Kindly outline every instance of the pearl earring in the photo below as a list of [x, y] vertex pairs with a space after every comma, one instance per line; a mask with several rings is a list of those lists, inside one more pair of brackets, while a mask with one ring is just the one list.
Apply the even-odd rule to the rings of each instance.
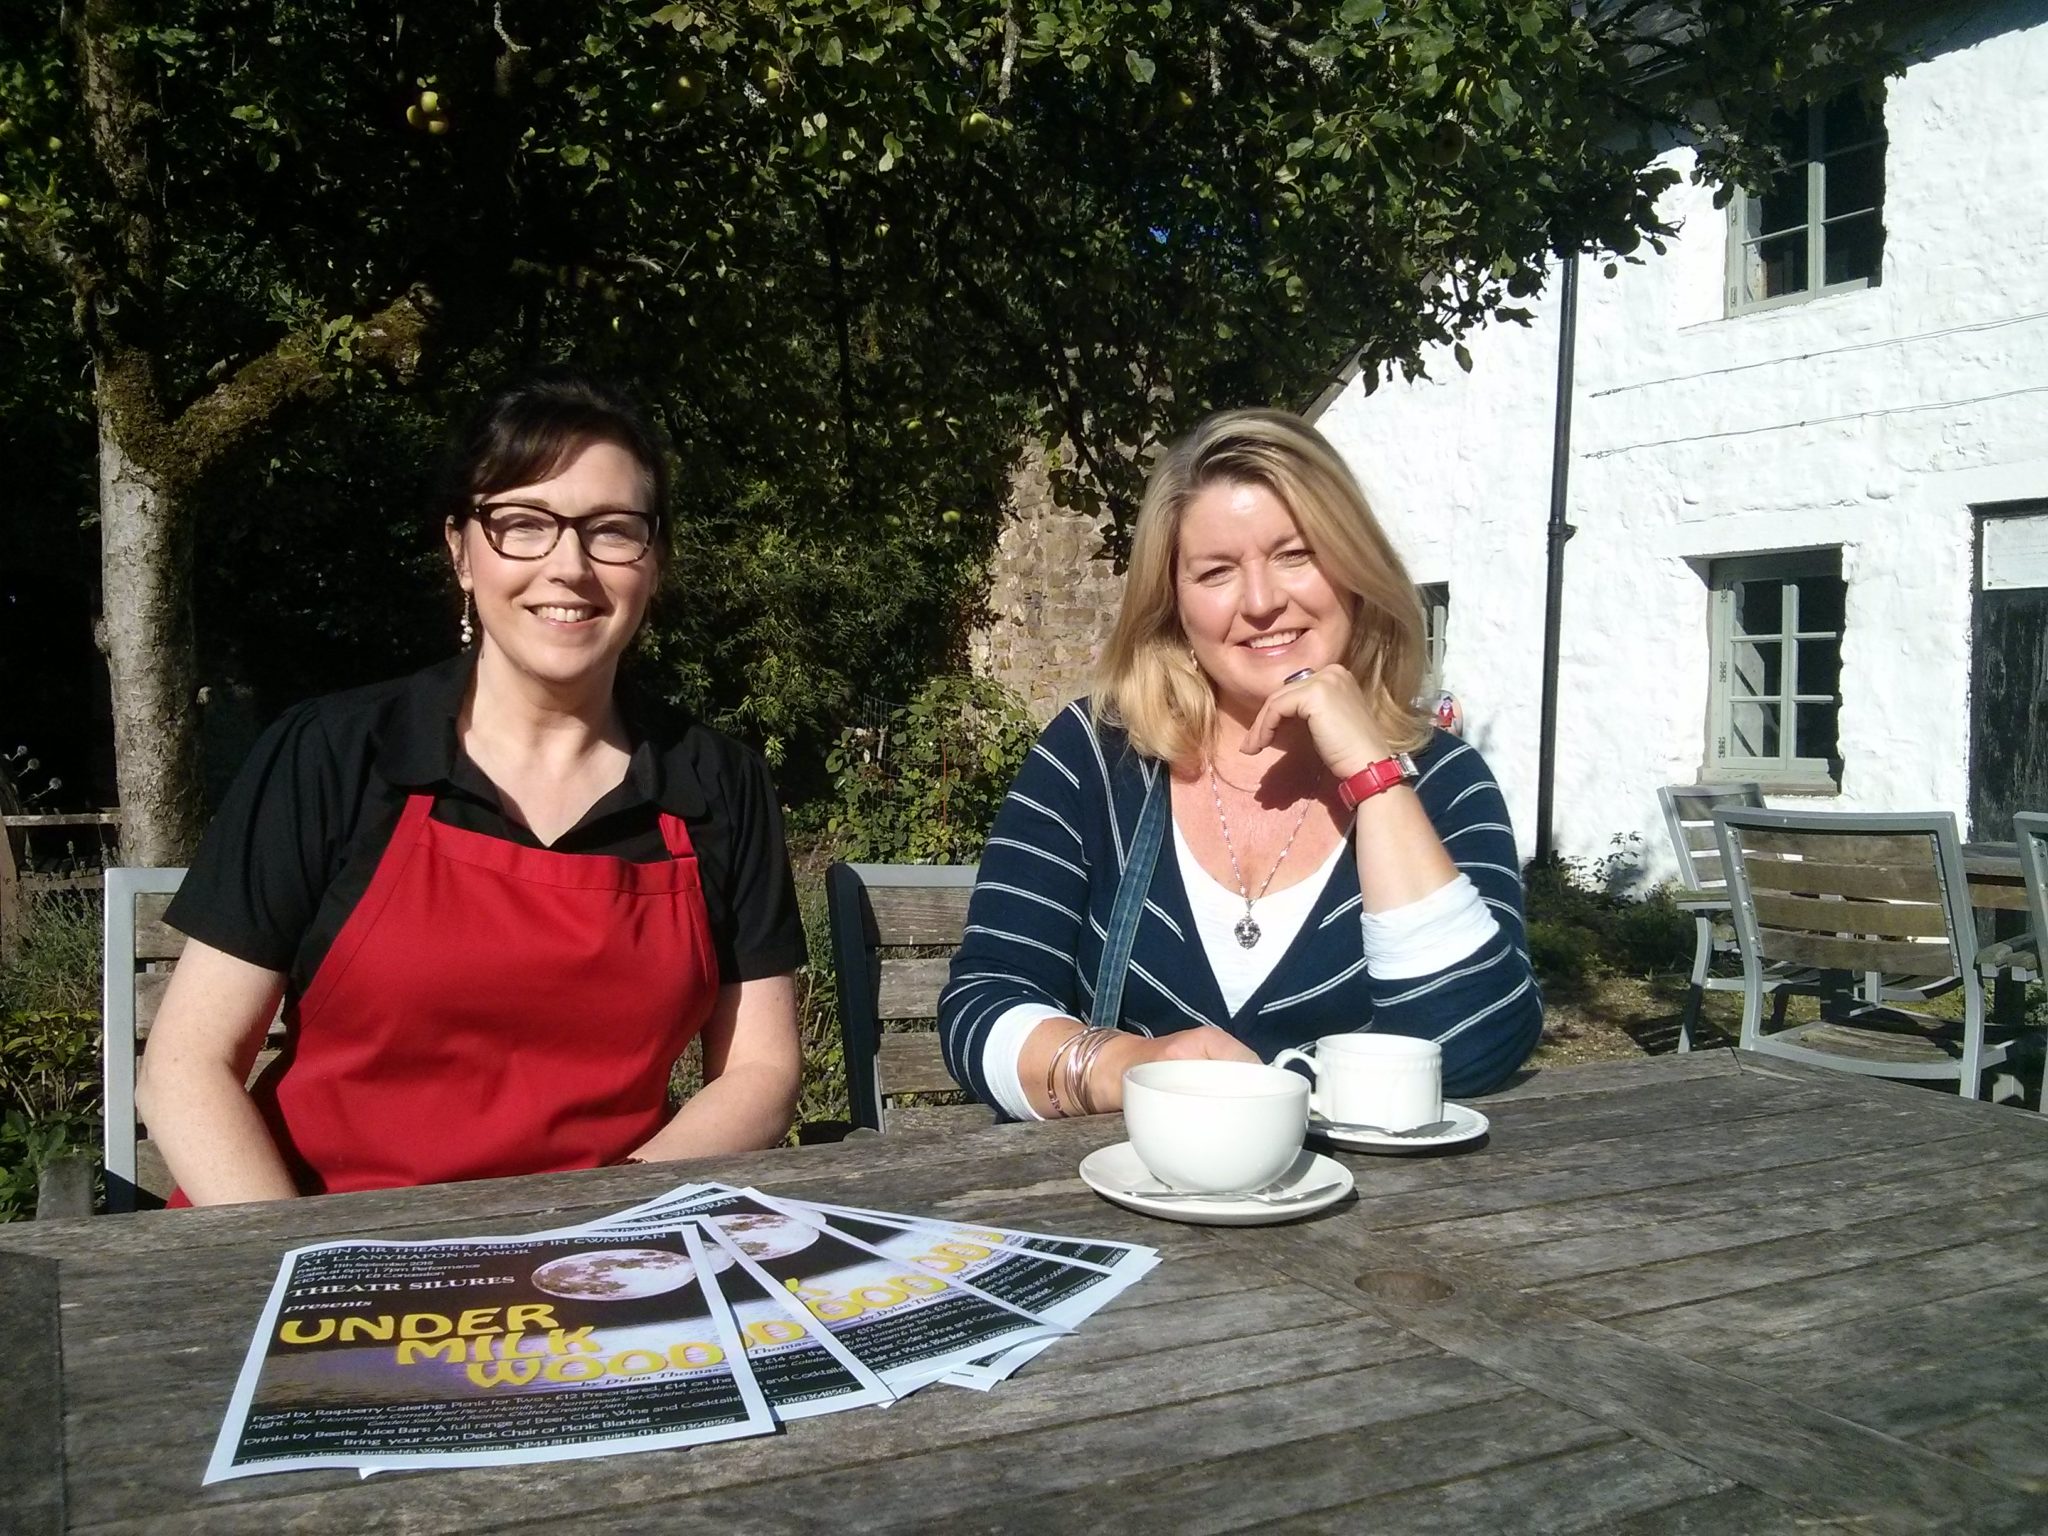
[[465, 590], [463, 612], [460, 624], [460, 642], [465, 649], [475, 642], [475, 632], [473, 618], [473, 605], [471, 595]]

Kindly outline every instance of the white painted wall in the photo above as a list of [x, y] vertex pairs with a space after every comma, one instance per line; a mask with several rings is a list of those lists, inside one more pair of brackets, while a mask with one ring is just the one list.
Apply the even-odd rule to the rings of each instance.
[[[1839, 544], [1847, 589], [1839, 747], [1845, 763], [1841, 794], [1789, 802], [1842, 810], [1967, 809], [1971, 505], [2048, 493], [2048, 0], [2015, 0], [1976, 9], [1976, 32], [1941, 45], [1888, 86], [1884, 259], [1879, 287], [1724, 319], [1726, 215], [1711, 209], [1711, 189], [1681, 183], [1663, 205], [1683, 231], [1668, 253], [1603, 280], [1597, 261], [1582, 266], [1569, 519], [1554, 830], [1561, 853], [1597, 857], [1617, 834], [1643, 833], [1652, 879], [1674, 873], [1654, 798], [1658, 784], [1695, 781], [1705, 760], [1709, 680], [1707, 560], [1746, 553]], [[1545, 552], [1557, 346], [1556, 315], [1547, 295], [1533, 327], [1500, 326], [1470, 340], [1475, 372], [1463, 376], [1447, 354], [1430, 359], [1433, 380], [1347, 389], [1318, 423], [1348, 459], [1419, 580], [1452, 587], [1445, 677], [1506, 788], [1525, 856], [1533, 848]], [[1666, 158], [1689, 172], [1690, 150]]]

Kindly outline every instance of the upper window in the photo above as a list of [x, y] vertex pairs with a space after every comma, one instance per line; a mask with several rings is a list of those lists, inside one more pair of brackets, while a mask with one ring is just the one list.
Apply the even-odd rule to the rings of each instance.
[[1738, 191], [1731, 204], [1728, 297], [1730, 314], [1797, 301], [1819, 294], [1873, 286], [1879, 282], [1883, 236], [1882, 213], [1886, 140], [1880, 104], [1855, 92], [1784, 116], [1779, 144], [1788, 168], [1763, 189]]
[[1839, 785], [1842, 770], [1837, 737], [1845, 602], [1839, 550], [1814, 550], [1714, 562], [1712, 569], [1712, 720], [1707, 767], [1708, 778], [1762, 780], [1768, 787], [1829, 789]]

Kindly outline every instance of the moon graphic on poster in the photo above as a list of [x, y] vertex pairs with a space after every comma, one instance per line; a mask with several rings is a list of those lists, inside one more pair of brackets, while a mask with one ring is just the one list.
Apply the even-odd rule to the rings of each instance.
[[628, 1300], [659, 1295], [687, 1285], [694, 1277], [694, 1267], [686, 1255], [650, 1248], [622, 1248], [574, 1254], [550, 1261], [534, 1271], [532, 1281], [536, 1288], [551, 1295], [580, 1300]]
[[757, 1261], [765, 1261], [795, 1253], [815, 1242], [821, 1234], [818, 1229], [788, 1216], [763, 1212], [740, 1212], [709, 1217], [725, 1235], [749, 1257]]

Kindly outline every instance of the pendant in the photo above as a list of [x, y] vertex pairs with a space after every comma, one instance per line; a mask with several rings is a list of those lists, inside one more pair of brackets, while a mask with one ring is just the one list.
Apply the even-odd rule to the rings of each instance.
[[1262, 936], [1262, 930], [1248, 911], [1245, 916], [1236, 923], [1233, 930], [1235, 937], [1242, 948], [1249, 949], [1255, 946]]

